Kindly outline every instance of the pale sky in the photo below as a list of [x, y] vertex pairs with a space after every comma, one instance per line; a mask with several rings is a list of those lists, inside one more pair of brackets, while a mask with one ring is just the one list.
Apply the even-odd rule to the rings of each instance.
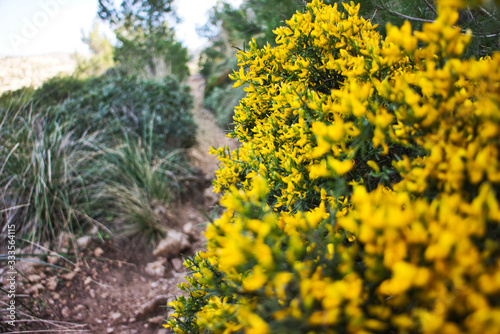
[[[0, 0], [0, 56], [33, 55], [56, 53], [87, 52], [86, 45], [81, 42], [82, 34], [82, 28], [87, 36], [97, 12], [97, 0]], [[216, 4], [218, 0], [175, 0], [174, 4], [177, 9], [177, 14], [183, 20], [176, 28], [176, 34], [178, 39], [191, 50], [199, 49], [207, 41], [196, 34], [196, 27], [204, 25], [207, 21], [208, 17], [207, 11]], [[233, 0], [228, 2], [239, 4], [243, 0]]]

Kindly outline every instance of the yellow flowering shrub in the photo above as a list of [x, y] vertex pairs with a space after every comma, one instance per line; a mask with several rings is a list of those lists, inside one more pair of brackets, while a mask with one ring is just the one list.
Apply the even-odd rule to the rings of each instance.
[[169, 304], [174, 310], [166, 326], [178, 333], [478, 333], [500, 332], [500, 139], [500, 54], [479, 60], [460, 58], [471, 36], [463, 35], [456, 24], [461, 1], [440, 1], [437, 21], [424, 24], [422, 31], [413, 31], [409, 22], [400, 27], [387, 26], [387, 38], [382, 38], [370, 21], [358, 16], [357, 5], [327, 6], [314, 0], [304, 13], [297, 12], [284, 26], [275, 30], [278, 46], [259, 48], [251, 42], [249, 51], [238, 53], [240, 70], [232, 75], [236, 86], [244, 84], [247, 94], [236, 111], [234, 135], [242, 145], [231, 153], [225, 148], [213, 149], [221, 161], [214, 187], [223, 193], [224, 214], [206, 229], [207, 249], [184, 262], [193, 273], [181, 287], [188, 294]]

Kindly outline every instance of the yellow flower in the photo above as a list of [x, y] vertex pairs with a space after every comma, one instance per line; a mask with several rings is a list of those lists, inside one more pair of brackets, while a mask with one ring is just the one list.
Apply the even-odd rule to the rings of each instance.
[[376, 162], [372, 160], [368, 160], [370, 161], [367, 161], [367, 165], [373, 169], [376, 173], [379, 173], [380, 171], [380, 169]]
[[336, 159], [332, 157], [328, 157], [327, 161], [328, 167], [332, 168], [332, 169], [338, 176], [342, 176], [350, 171], [354, 166], [354, 161], [349, 159], [341, 161]]
[[254, 266], [252, 271], [247, 277], [243, 279], [243, 288], [247, 291], [254, 291], [260, 288], [266, 283], [268, 278], [264, 271], [262, 267], [258, 265]]

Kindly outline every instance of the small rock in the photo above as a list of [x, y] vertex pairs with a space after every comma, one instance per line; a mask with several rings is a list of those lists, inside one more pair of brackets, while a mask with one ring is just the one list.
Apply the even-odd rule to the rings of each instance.
[[174, 258], [170, 260], [172, 266], [175, 271], [180, 272], [184, 268], [182, 260], [178, 258]]
[[34, 275], [29, 275], [28, 277], [29, 281], [35, 283], [39, 282], [42, 278], [40, 275], [32, 274]]
[[18, 271], [23, 274], [26, 275], [33, 274], [37, 272], [43, 265], [38, 257], [23, 257], [18, 261], [16, 262], [16, 266]]
[[90, 289], [89, 292], [90, 297], [93, 299], [95, 299], [96, 295], [94, 290], [92, 289]]
[[203, 195], [207, 205], [210, 206], [212, 206], [216, 204], [219, 200], [220, 195], [214, 192], [214, 188], [213, 185], [204, 190]]
[[133, 317], [129, 319], [128, 322], [131, 323], [135, 322], [136, 320], [137, 319]]
[[194, 224], [191, 222], [184, 224], [183, 227], [183, 231], [185, 234], [192, 235], [194, 234]]
[[160, 329], [155, 333], [158, 334], [167, 334], [170, 333], [166, 330], [168, 329], [162, 328]]
[[104, 252], [104, 250], [102, 248], [98, 247], [94, 250], [94, 253], [95, 257], [100, 257]]
[[[52, 291], [56, 290], [58, 284], [58, 280], [57, 276], [53, 276], [49, 278], [48, 278], [46, 282], [46, 285], [47, 289]], [[56, 294], [54, 294], [54, 299], [58, 299], [59, 298], [55, 298], [55, 295], [59, 296]]]
[[75, 277], [76, 273], [77, 272], [71, 272], [61, 275], [61, 279], [62, 278], [65, 280], [70, 281]]
[[161, 316], [157, 316], [149, 319], [149, 323], [157, 325], [163, 322], [164, 321], [164, 317], [160, 315]]
[[58, 263], [60, 259], [60, 258], [57, 253], [53, 252], [51, 252], [49, 256], [47, 258], [47, 262], [50, 264], [54, 265]]
[[44, 291], [45, 289], [45, 288], [42, 284], [38, 283], [34, 285], [29, 289], [30, 294], [37, 295], [40, 291]]
[[166, 263], [166, 259], [164, 258], [157, 261], [150, 263], [147, 264], [145, 268], [145, 272], [148, 274], [152, 276], [162, 277], [165, 275], [166, 269], [165, 265]]
[[75, 307], [75, 311], [78, 312], [86, 308], [85, 307], [85, 306], [81, 304], [80, 304]]
[[94, 236], [98, 236], [99, 234], [99, 227], [98, 229], [97, 225], [94, 225], [90, 231], [89, 233]]
[[85, 281], [84, 279], [84, 284], [85, 286], [89, 285], [92, 281], [92, 278], [90, 277], [86, 277]]
[[69, 247], [72, 235], [66, 232], [61, 232], [58, 238], [58, 248], [61, 249], [66, 249]]
[[150, 316], [156, 312], [160, 310], [167, 304], [169, 297], [170, 296], [165, 295], [161, 295], [154, 298], [140, 307], [140, 309], [136, 312], [135, 317], [136, 319], [140, 320], [148, 318]]
[[116, 321], [122, 317], [121, 313], [117, 312], [113, 312], [115, 313], [111, 313], [110, 316], [113, 321]]
[[190, 247], [189, 238], [185, 233], [179, 232], [175, 230], [167, 230], [167, 237], [159, 242], [157, 248], [153, 251], [153, 255], [161, 257], [170, 257], [178, 255], [184, 250]]
[[59, 293], [53, 293], [52, 296], [54, 300], [56, 300], [60, 299], [60, 297]]
[[90, 236], [82, 236], [76, 240], [76, 243], [79, 249], [86, 249], [90, 244], [92, 240]]
[[155, 289], [159, 286], [159, 282], [155, 281], [157, 282], [153, 282], [150, 284], [151, 288]]
[[114, 333], [114, 330], [116, 330], [112, 327], [108, 328], [107, 327], [106, 333]]
[[64, 306], [61, 311], [61, 315], [63, 319], [65, 319], [69, 318], [71, 314], [70, 311], [69, 307], [68, 306]]

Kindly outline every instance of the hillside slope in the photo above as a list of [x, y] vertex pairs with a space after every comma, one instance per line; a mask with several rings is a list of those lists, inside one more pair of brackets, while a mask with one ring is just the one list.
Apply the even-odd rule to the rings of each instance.
[[9, 90], [15, 90], [25, 86], [40, 86], [44, 81], [61, 73], [70, 74], [76, 69], [76, 62], [74, 58], [71, 54], [50, 54], [48, 55], [31, 56], [21, 57], [8, 57], [0, 58], [0, 94]]

